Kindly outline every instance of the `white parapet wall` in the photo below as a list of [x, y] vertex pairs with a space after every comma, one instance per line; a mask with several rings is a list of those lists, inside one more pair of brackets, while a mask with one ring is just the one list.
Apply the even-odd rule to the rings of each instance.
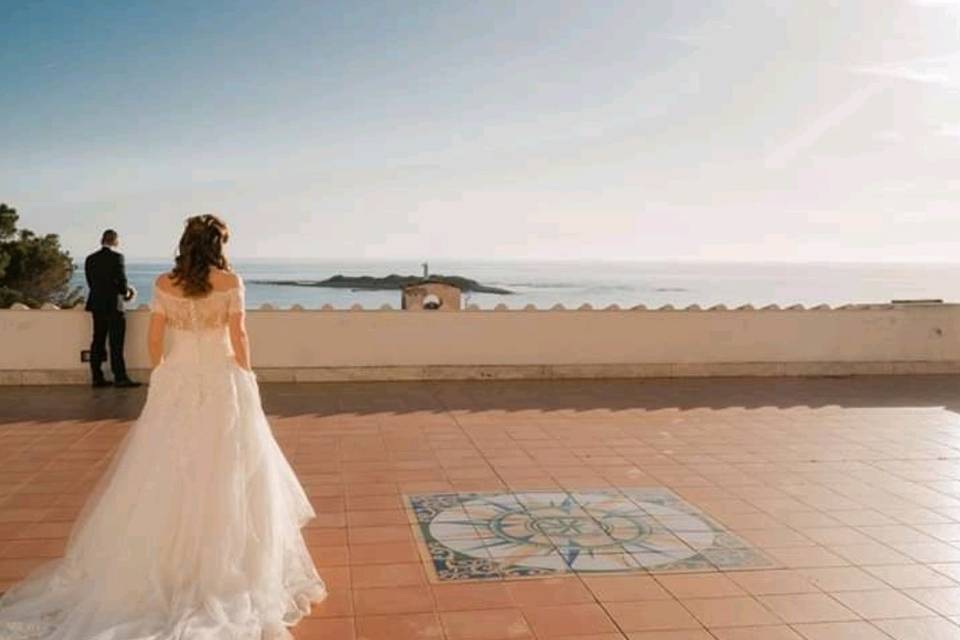
[[[254, 365], [262, 381], [389, 380], [426, 379], [820, 375], [960, 373], [960, 304], [888, 304], [825, 308], [656, 309], [467, 310], [456, 314], [391, 310], [252, 310], [247, 313]], [[0, 310], [0, 384], [86, 383], [89, 375], [80, 353], [89, 346], [91, 326], [89, 314], [78, 310]], [[145, 379], [149, 365], [145, 345], [148, 311], [128, 311], [127, 367]]]

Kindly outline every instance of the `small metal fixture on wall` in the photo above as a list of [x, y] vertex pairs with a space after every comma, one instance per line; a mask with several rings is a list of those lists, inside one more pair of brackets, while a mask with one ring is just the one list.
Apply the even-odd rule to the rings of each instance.
[[426, 280], [419, 283], [405, 287], [402, 296], [402, 309], [412, 311], [459, 311], [462, 305], [461, 290], [457, 287], [444, 282]]

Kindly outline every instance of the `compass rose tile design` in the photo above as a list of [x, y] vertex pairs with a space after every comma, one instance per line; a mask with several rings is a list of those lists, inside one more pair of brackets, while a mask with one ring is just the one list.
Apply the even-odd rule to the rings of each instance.
[[534, 491], [519, 493], [445, 493], [407, 496], [421, 540], [432, 563], [434, 577], [440, 581], [542, 576], [573, 572], [584, 573], [709, 571], [767, 567], [775, 566], [770, 560], [668, 490], [660, 488], [561, 492], [555, 491]]

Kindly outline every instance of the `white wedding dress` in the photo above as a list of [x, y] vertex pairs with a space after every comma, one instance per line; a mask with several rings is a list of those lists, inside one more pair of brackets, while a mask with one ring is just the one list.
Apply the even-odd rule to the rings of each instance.
[[152, 372], [146, 404], [75, 523], [64, 557], [37, 569], [0, 598], [0, 640], [257, 640], [290, 637], [286, 629], [300, 620], [326, 594], [299, 529], [316, 514], [272, 434], [262, 408], [256, 377], [235, 362], [227, 328], [229, 315], [244, 312], [243, 287], [188, 300], [155, 288], [152, 310], [166, 317], [165, 361]]

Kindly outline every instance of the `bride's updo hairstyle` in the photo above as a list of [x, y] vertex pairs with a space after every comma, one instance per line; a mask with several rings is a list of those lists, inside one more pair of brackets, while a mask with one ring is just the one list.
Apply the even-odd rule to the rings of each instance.
[[180, 240], [178, 254], [175, 259], [175, 266], [172, 272], [172, 282], [181, 288], [186, 296], [191, 297], [203, 296], [212, 290], [212, 285], [209, 280], [210, 268], [229, 269], [229, 265], [223, 253], [223, 245], [227, 243], [229, 234], [226, 224], [215, 215], [205, 214], [188, 218], [185, 224], [185, 229]]

